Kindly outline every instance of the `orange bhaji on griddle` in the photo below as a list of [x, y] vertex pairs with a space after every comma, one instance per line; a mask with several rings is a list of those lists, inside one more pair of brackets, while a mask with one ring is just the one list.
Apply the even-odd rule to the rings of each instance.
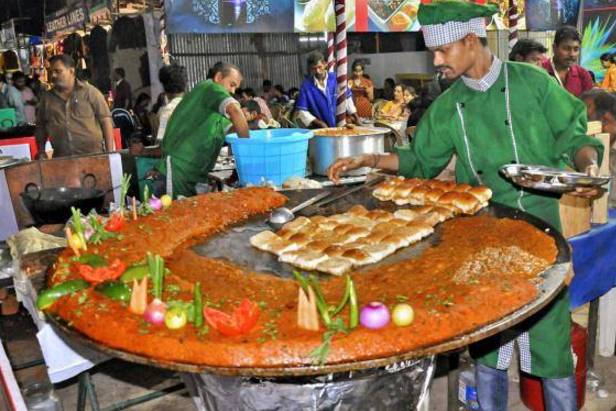
[[[222, 367], [273, 367], [311, 365], [310, 352], [321, 344], [322, 333], [303, 330], [297, 327], [297, 283], [290, 280], [244, 270], [229, 262], [198, 256], [189, 246], [203, 240], [231, 225], [284, 204], [286, 197], [269, 189], [251, 188], [227, 193], [217, 193], [176, 201], [170, 209], [132, 221], [123, 229], [123, 239], [107, 241], [98, 246], [89, 246], [89, 250], [110, 259], [119, 258], [128, 265], [143, 260], [147, 251], [163, 256], [171, 273], [165, 281], [178, 287], [174, 299], [191, 300], [194, 282], [200, 281], [204, 302], [229, 313], [245, 297], [260, 304], [261, 314], [256, 328], [246, 335], [226, 337], [213, 330], [206, 334], [198, 333], [191, 325], [178, 330], [145, 324], [141, 316], [131, 314], [122, 303], [108, 299], [90, 289], [85, 303], [76, 295], [61, 298], [50, 310], [91, 339], [109, 347], [161, 360]], [[415, 310], [415, 321], [408, 327], [397, 327], [391, 324], [378, 331], [360, 328], [334, 338], [327, 362], [331, 364], [386, 357], [429, 346], [469, 332], [513, 312], [534, 299], [537, 291], [527, 274], [508, 273], [506, 281], [496, 272], [488, 272], [477, 282], [460, 284], [453, 281], [454, 274], [468, 259], [486, 247], [516, 247], [551, 264], [556, 259], [557, 249], [552, 238], [525, 222], [484, 216], [456, 218], [443, 223], [442, 240], [417, 258], [352, 274], [361, 307], [371, 301], [380, 301], [392, 307], [400, 296], [406, 297]], [[79, 277], [71, 267], [72, 252], [67, 249], [60, 256], [50, 277], [51, 284]], [[332, 278], [321, 282], [326, 301], [339, 301], [344, 290], [344, 278]]]

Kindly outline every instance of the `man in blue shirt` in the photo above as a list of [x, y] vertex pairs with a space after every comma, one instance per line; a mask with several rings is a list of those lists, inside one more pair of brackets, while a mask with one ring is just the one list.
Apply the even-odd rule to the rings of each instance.
[[[317, 128], [336, 127], [336, 115], [337, 83], [335, 75], [327, 72], [327, 66], [323, 54], [315, 50], [307, 56], [307, 66], [310, 74], [305, 78], [300, 88], [299, 95], [296, 105], [297, 114], [297, 118], [304, 127]], [[351, 122], [358, 124], [359, 120], [357, 116], [357, 112], [352, 99], [351, 91], [347, 89], [347, 115], [351, 117]]]

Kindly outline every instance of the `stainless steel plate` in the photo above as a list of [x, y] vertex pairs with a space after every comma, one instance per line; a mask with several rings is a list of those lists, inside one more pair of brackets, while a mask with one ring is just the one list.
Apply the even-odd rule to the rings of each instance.
[[546, 192], [563, 193], [571, 192], [580, 187], [599, 187], [609, 183], [611, 176], [606, 176], [592, 177], [583, 173], [568, 171], [541, 166], [534, 165], [514, 164], [508, 164], [500, 167], [500, 173], [518, 185], [523, 187]]

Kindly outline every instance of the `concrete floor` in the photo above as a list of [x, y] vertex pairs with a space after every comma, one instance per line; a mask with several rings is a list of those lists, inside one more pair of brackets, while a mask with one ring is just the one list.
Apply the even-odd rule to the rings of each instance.
[[[178, 375], [172, 372], [134, 364], [118, 360], [112, 360], [98, 366], [93, 370], [92, 377], [101, 408], [106, 408], [119, 401], [123, 401], [175, 386], [180, 383]], [[14, 367], [40, 359], [41, 355], [37, 340], [34, 336], [36, 330], [27, 313], [23, 309], [18, 315], [0, 318], [0, 336]], [[602, 378], [601, 394], [607, 394], [607, 398], [599, 398], [598, 392], [587, 392], [584, 411], [616, 411], [616, 357], [596, 357], [596, 370]], [[190, 410], [194, 409], [192, 401], [187, 395], [186, 390], [182, 389], [143, 404], [130, 407], [131, 410], [147, 411]], [[431, 389], [430, 411], [443, 411], [447, 409], [447, 380], [445, 367], [439, 366]], [[76, 409], [77, 399], [77, 378], [55, 385], [55, 390], [66, 411]], [[45, 365], [37, 365], [14, 372], [22, 388], [33, 382], [47, 379]], [[509, 406], [510, 411], [522, 411], [527, 409], [522, 403], [519, 396], [518, 372], [510, 369]], [[584, 313], [577, 313], [576, 321], [584, 322]]]

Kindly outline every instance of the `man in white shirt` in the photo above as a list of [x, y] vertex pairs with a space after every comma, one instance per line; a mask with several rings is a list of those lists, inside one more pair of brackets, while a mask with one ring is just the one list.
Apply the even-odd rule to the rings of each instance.
[[163, 138], [167, 124], [173, 112], [181, 101], [185, 93], [186, 87], [186, 67], [175, 64], [163, 66], [159, 71], [159, 79], [165, 92], [165, 99], [167, 103], [159, 110], [159, 125], [156, 137], [157, 143], [161, 142]]

